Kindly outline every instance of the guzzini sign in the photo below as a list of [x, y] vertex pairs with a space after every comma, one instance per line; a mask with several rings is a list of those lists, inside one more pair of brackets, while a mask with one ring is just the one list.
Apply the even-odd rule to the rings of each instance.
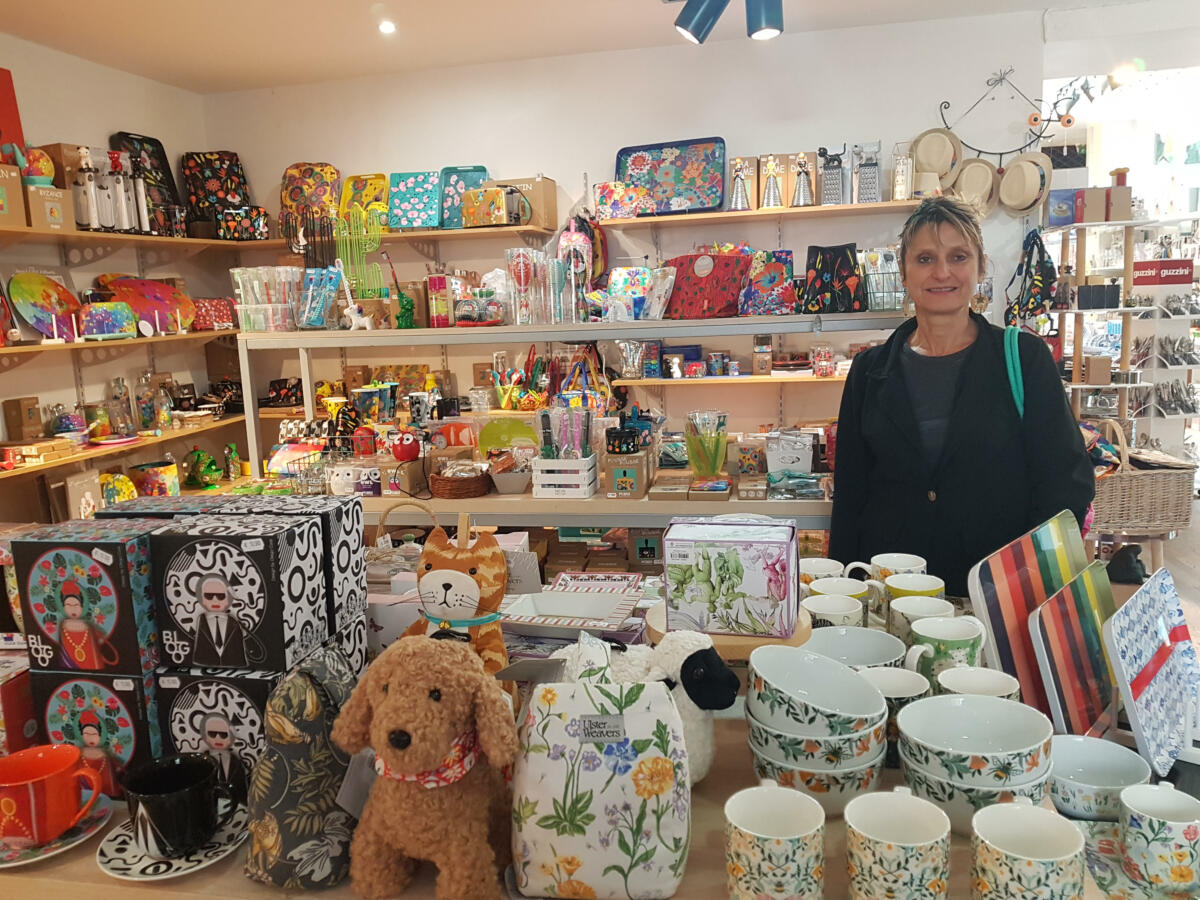
[[1194, 275], [1193, 260], [1161, 259], [1155, 260], [1135, 261], [1133, 285], [1143, 286], [1164, 285], [1191, 285]]

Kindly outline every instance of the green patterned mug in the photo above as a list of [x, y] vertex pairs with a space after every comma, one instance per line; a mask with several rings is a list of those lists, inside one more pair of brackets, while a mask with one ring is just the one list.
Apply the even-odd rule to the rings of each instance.
[[979, 664], [982, 649], [986, 641], [987, 632], [983, 623], [974, 616], [965, 615], [957, 617], [944, 616], [919, 619], [911, 623], [911, 647], [905, 658], [905, 666], [924, 675], [930, 681], [935, 693], [940, 692], [936, 678], [942, 671], [958, 665], [975, 666]]

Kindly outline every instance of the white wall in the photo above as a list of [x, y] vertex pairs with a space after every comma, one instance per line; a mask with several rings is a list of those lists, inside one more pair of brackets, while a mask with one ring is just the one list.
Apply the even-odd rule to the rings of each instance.
[[1049, 11], [1044, 19], [1045, 73], [1047, 78], [1069, 77], [1110, 72], [1119, 64], [1140, 58], [1151, 71], [1200, 65], [1200, 5], [1192, 0], [1145, 0], [1124, 5]]

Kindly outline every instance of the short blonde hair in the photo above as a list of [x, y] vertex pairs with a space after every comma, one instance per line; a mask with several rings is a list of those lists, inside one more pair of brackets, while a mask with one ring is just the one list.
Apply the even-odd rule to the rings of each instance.
[[934, 226], [935, 234], [939, 225], [947, 224], [956, 230], [976, 253], [981, 277], [985, 269], [985, 255], [979, 219], [971, 207], [961, 201], [948, 197], [925, 198], [904, 224], [900, 237], [899, 265], [902, 276], [905, 268], [905, 260], [908, 249], [918, 233], [927, 226]]

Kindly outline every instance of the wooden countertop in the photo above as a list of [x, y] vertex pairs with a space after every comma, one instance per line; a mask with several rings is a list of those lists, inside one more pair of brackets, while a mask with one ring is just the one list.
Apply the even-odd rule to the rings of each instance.
[[[308, 896], [332, 900], [354, 897], [348, 880], [334, 889], [320, 892], [285, 892], [250, 881], [241, 874], [247, 845], [213, 866], [181, 878], [157, 882], [138, 883], [115, 880], [101, 873], [94, 860], [101, 838], [96, 836], [81, 846], [39, 863], [0, 871], [0, 891], [7, 900], [59, 897], [118, 898], [182, 898], [186, 897], [269, 898]], [[693, 834], [686, 874], [675, 896], [681, 900], [727, 900], [724, 863], [723, 806], [730, 794], [755, 783], [744, 721], [739, 718], [716, 720], [716, 758], [710, 774], [693, 792]], [[825, 897], [833, 899], [848, 897], [847, 878], [844, 867], [845, 826], [842, 818], [826, 821]], [[955, 834], [952, 839], [951, 875], [948, 898], [970, 897], [970, 841]], [[425, 864], [403, 897], [424, 900], [434, 899], [434, 869]], [[1097, 900], [1104, 897], [1089, 876], [1084, 900]], [[901, 783], [899, 770], [886, 771], [885, 786]], [[115, 811], [113, 821], [121, 822], [125, 817], [123, 804]]]

